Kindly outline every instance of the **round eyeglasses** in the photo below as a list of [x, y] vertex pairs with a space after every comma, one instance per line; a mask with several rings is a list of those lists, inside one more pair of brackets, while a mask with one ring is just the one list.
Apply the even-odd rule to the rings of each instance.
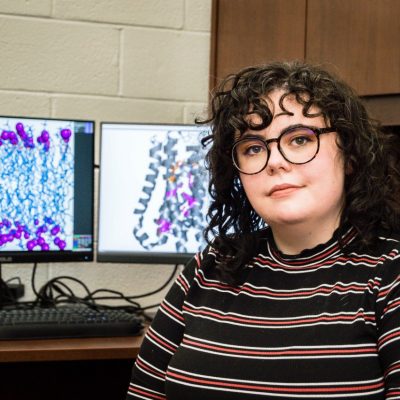
[[250, 175], [259, 173], [267, 166], [271, 151], [269, 147], [269, 143], [276, 142], [278, 150], [285, 160], [293, 164], [304, 164], [309, 162], [314, 159], [318, 152], [320, 143], [319, 136], [324, 133], [334, 132], [335, 128], [332, 127], [322, 128], [311, 127], [302, 125], [291, 126], [283, 130], [279, 137], [267, 140], [263, 139], [258, 136], [247, 136], [235, 142], [232, 149], [232, 157], [234, 165], [241, 173]]

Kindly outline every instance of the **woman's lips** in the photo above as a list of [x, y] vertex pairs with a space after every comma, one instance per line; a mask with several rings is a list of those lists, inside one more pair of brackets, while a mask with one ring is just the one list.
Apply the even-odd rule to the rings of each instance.
[[277, 185], [273, 187], [270, 191], [269, 196], [273, 198], [285, 197], [286, 196], [296, 191], [301, 187], [299, 186], [287, 184], [283, 184], [281, 185]]

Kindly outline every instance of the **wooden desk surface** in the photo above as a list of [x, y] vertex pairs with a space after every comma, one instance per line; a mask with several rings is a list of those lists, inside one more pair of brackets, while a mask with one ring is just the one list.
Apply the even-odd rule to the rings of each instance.
[[124, 359], [134, 359], [137, 355], [144, 336], [142, 335], [134, 337], [91, 338], [60, 339], [0, 341], [0, 362], [62, 361], [79, 360], [101, 360]]

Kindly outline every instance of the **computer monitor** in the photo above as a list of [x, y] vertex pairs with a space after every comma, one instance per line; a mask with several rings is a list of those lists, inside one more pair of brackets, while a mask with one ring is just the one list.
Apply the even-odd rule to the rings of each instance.
[[60, 262], [93, 260], [93, 215], [94, 193], [94, 122], [77, 120], [0, 116], [0, 263]]
[[208, 172], [205, 167], [205, 156], [206, 150], [201, 144], [201, 138], [210, 134], [209, 128], [204, 126], [176, 124], [102, 123], [101, 129], [99, 216], [99, 226], [97, 261], [106, 262], [177, 264], [186, 262], [198, 251], [204, 247], [203, 231], [207, 222], [206, 216], [209, 204], [208, 189]]

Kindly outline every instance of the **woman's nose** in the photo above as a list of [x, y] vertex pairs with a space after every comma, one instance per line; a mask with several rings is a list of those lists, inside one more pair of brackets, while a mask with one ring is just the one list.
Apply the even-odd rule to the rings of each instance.
[[284, 158], [279, 149], [278, 144], [279, 143], [274, 142], [268, 144], [269, 152], [269, 157], [268, 162], [266, 168], [267, 174], [271, 175], [275, 173], [280, 170], [290, 170], [291, 166], [291, 164]]

